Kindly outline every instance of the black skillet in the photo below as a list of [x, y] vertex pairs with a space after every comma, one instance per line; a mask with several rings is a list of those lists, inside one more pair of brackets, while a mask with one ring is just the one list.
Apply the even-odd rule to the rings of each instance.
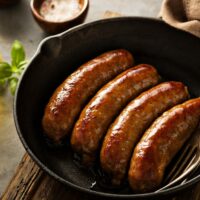
[[126, 184], [122, 188], [114, 189], [106, 188], [107, 185], [102, 186], [101, 181], [101, 177], [96, 168], [91, 170], [82, 168], [77, 162], [69, 146], [68, 145], [58, 148], [50, 148], [47, 144], [42, 134], [41, 125], [41, 120], [46, 103], [54, 90], [62, 81], [80, 65], [103, 52], [114, 49], [120, 48], [124, 48], [132, 52], [135, 57], [137, 63], [148, 63], [154, 65], [165, 79], [185, 82], [193, 96], [200, 96], [200, 39], [188, 33], [173, 28], [161, 21], [152, 19], [133, 17], [123, 17], [121, 18], [107, 19], [93, 22], [88, 24], [84, 24], [58, 35], [50, 37], [42, 41], [35, 55], [23, 75], [20, 82], [16, 95], [14, 105], [14, 116], [17, 130], [20, 138], [26, 150], [39, 166], [53, 177], [68, 186], [84, 192], [103, 197], [138, 199], [153, 199], [162, 198], [184, 190], [200, 181], [200, 174], [193, 177], [186, 183], [158, 193], [133, 194]]

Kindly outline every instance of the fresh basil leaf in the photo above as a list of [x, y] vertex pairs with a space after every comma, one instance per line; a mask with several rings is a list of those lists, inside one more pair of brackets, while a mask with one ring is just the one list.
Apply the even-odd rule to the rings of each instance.
[[6, 82], [6, 79], [0, 79], [0, 86], [5, 86]]
[[19, 41], [16, 40], [16, 42], [15, 40], [12, 46], [11, 52], [12, 64], [13, 65], [17, 67], [19, 66], [17, 65], [21, 64], [19, 63], [25, 60], [25, 53], [24, 49], [22, 45]]
[[18, 66], [18, 68], [23, 68], [24, 69], [27, 63], [27, 60], [23, 60], [25, 61], [21, 61]]
[[11, 53], [11, 65], [10, 65], [7, 63], [2, 61], [0, 53], [0, 92], [2, 88], [4, 89], [8, 87], [6, 86], [9, 86], [11, 93], [14, 95], [18, 82], [18, 78], [21, 74], [26, 66], [27, 62], [25, 59], [25, 53], [24, 49], [22, 45], [19, 41], [16, 40], [13, 44], [12, 46]]
[[9, 87], [12, 95], [16, 94], [15, 93], [18, 82], [18, 79], [15, 77], [11, 77], [13, 78], [9, 79]]
[[8, 63], [4, 62], [0, 62], [0, 79], [6, 78], [11, 76], [12, 74], [11, 67]]

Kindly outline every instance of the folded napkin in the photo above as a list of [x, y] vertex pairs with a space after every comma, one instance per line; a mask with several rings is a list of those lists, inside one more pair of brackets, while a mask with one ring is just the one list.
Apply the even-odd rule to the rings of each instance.
[[164, 0], [162, 4], [161, 10], [159, 16], [167, 23], [177, 28], [184, 30], [193, 34], [197, 36], [198, 37], [200, 37], [200, 0]]

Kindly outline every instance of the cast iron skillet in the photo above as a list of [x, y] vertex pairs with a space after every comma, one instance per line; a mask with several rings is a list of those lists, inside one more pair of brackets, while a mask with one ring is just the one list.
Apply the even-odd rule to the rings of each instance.
[[197, 38], [185, 32], [173, 28], [161, 21], [152, 19], [133, 17], [123, 17], [121, 18], [107, 19], [81, 25], [61, 34], [50, 37], [42, 41], [35, 55], [22, 76], [16, 95], [14, 105], [14, 118], [19, 136], [25, 148], [32, 158], [36, 161], [38, 165], [56, 179], [65, 184], [75, 189], [95, 195], [106, 197], [120, 198], [145, 199], [155, 199], [174, 194], [191, 186], [200, 181], [200, 174], [193, 177], [183, 185], [172, 188], [159, 193], [133, 194], [127, 187], [115, 190], [106, 189], [97, 184], [91, 188], [94, 183], [99, 180], [95, 170], [90, 170], [80, 167], [74, 159], [72, 151], [68, 145], [57, 149], [53, 149], [48, 146], [42, 134], [41, 125], [41, 120], [45, 106], [49, 98], [58, 85], [71, 73], [78, 67], [86, 61], [106, 51], [119, 48], [124, 48], [132, 52], [136, 59], [136, 63], [148, 63], [154, 65], [165, 79], [181, 81], [188, 85], [189, 89], [193, 96], [200, 96], [200, 39]]

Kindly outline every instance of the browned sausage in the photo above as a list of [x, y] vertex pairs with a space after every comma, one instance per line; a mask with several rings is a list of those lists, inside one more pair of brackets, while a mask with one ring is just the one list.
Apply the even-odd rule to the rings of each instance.
[[134, 191], [139, 192], [147, 192], [152, 191], [156, 189], [160, 186], [166, 167], [170, 162], [174, 156], [179, 150], [195, 129], [197, 127], [200, 117], [200, 98], [196, 98], [188, 101], [180, 105], [174, 107], [159, 117], [151, 126], [146, 132], [136, 147], [133, 154], [129, 171], [129, 181], [130, 185]]
[[109, 174], [112, 179], [112, 184], [119, 185], [123, 179], [126, 173], [133, 149], [136, 144], [148, 126], [163, 112], [173, 106], [177, 104], [182, 102], [187, 99], [189, 95], [186, 87], [182, 83], [178, 82], [166, 82], [158, 85], [149, 90], [144, 92], [139, 96], [128, 104], [127, 106], [121, 113], [109, 129], [104, 140], [100, 156], [100, 160], [103, 170]]
[[84, 105], [89, 99], [93, 95], [94, 95], [99, 88], [120, 73], [129, 68], [132, 67], [134, 61], [132, 55], [128, 51], [121, 49], [105, 53], [90, 61], [83, 65], [79, 68], [66, 79], [56, 90], [53, 94], [48, 103], [46, 107], [42, 122], [43, 128], [46, 135], [52, 139], [58, 144], [62, 138], [69, 134], [73, 126], [76, 119], [80, 113]]
[[108, 128], [111, 123], [116, 116], [127, 103], [141, 92], [150, 87], [158, 83], [159, 79], [159, 76], [155, 68], [149, 65], [143, 64], [134, 67], [129, 69], [118, 76], [103, 87], [92, 99], [82, 112], [79, 119], [75, 125], [72, 135], [71, 142], [73, 149], [81, 154], [83, 159], [84, 164], [90, 164], [90, 162], [94, 160], [97, 151], [101, 140]]

